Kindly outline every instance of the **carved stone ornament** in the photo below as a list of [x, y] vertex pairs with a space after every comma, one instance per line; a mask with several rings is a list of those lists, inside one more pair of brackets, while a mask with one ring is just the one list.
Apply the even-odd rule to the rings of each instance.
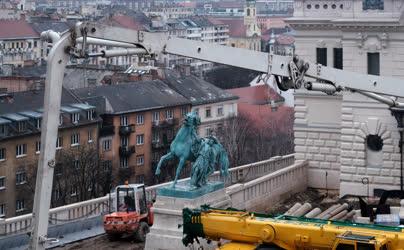
[[317, 48], [325, 48], [326, 46], [326, 42], [323, 40], [318, 40], [317, 43]]

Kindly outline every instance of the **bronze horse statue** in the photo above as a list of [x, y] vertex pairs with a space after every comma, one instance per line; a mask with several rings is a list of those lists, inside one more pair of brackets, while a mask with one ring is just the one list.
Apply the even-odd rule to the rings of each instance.
[[155, 174], [158, 175], [161, 173], [161, 168], [165, 161], [171, 160], [175, 157], [179, 159], [179, 162], [176, 171], [175, 178], [171, 187], [175, 187], [182, 170], [188, 160], [189, 161], [197, 163], [194, 170], [194, 165], [192, 166], [191, 185], [199, 187], [205, 184], [209, 175], [213, 173], [215, 166], [219, 164], [221, 168], [220, 169], [221, 176], [227, 176], [228, 174], [229, 161], [226, 153], [224, 149], [216, 139], [211, 137], [205, 138], [200, 138], [197, 134], [196, 130], [201, 121], [199, 117], [196, 113], [192, 112], [186, 115], [184, 119], [183, 124], [170, 146], [170, 152], [169, 152], [161, 158], [157, 166]]

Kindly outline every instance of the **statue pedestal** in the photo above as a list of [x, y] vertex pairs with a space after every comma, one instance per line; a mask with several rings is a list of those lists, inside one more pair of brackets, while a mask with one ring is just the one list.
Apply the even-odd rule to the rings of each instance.
[[[148, 250], [171, 250], [189, 249], [182, 244], [182, 239], [183, 235], [182, 231], [182, 227], [178, 228], [178, 224], [182, 224], [182, 209], [186, 207], [191, 208], [198, 208], [202, 205], [206, 204], [216, 208], [228, 208], [231, 204], [230, 197], [226, 195], [225, 189], [223, 188], [210, 192], [194, 198], [185, 198], [169, 196], [166, 191], [171, 188], [163, 188], [159, 190], [156, 200], [153, 206], [154, 216], [154, 224], [147, 235], [145, 249]], [[190, 190], [191, 194], [185, 194], [181, 187], [175, 187], [179, 193], [172, 193], [172, 195], [187, 196], [192, 196], [196, 194]], [[204, 245], [204, 249], [215, 249], [217, 245], [212, 242], [211, 244], [207, 244], [205, 240], [201, 240], [201, 244]], [[165, 194], [167, 195], [159, 195], [159, 193]]]

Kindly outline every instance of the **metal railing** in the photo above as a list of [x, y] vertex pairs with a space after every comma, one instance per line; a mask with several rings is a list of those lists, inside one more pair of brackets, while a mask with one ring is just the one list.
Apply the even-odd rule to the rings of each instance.
[[[49, 218], [50, 224], [61, 224], [72, 221], [89, 218], [102, 215], [108, 213], [110, 210], [109, 202], [111, 198], [110, 194], [106, 196], [50, 209]], [[273, 172], [286, 168], [294, 163], [294, 154], [272, 157], [270, 159], [241, 166], [229, 169], [229, 177], [225, 183], [227, 187], [236, 183], [244, 183], [261, 177]], [[3, 219], [0, 219], [0, 236], [9, 235], [28, 231], [31, 229], [32, 213], [20, 216]], [[148, 200], [154, 199], [157, 193], [157, 189], [170, 184], [170, 182], [160, 184], [146, 187], [146, 195]], [[218, 170], [210, 176], [210, 181], [216, 181], [220, 180], [220, 174]], [[186, 178], [178, 181], [180, 182], [188, 180], [190, 178]]]

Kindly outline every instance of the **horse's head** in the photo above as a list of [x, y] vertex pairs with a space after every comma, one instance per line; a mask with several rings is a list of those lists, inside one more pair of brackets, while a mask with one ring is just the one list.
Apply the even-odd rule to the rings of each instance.
[[187, 126], [195, 127], [195, 128], [200, 125], [201, 122], [199, 116], [195, 113], [197, 112], [189, 112], [191, 113], [187, 113], [184, 119], [184, 124]]

